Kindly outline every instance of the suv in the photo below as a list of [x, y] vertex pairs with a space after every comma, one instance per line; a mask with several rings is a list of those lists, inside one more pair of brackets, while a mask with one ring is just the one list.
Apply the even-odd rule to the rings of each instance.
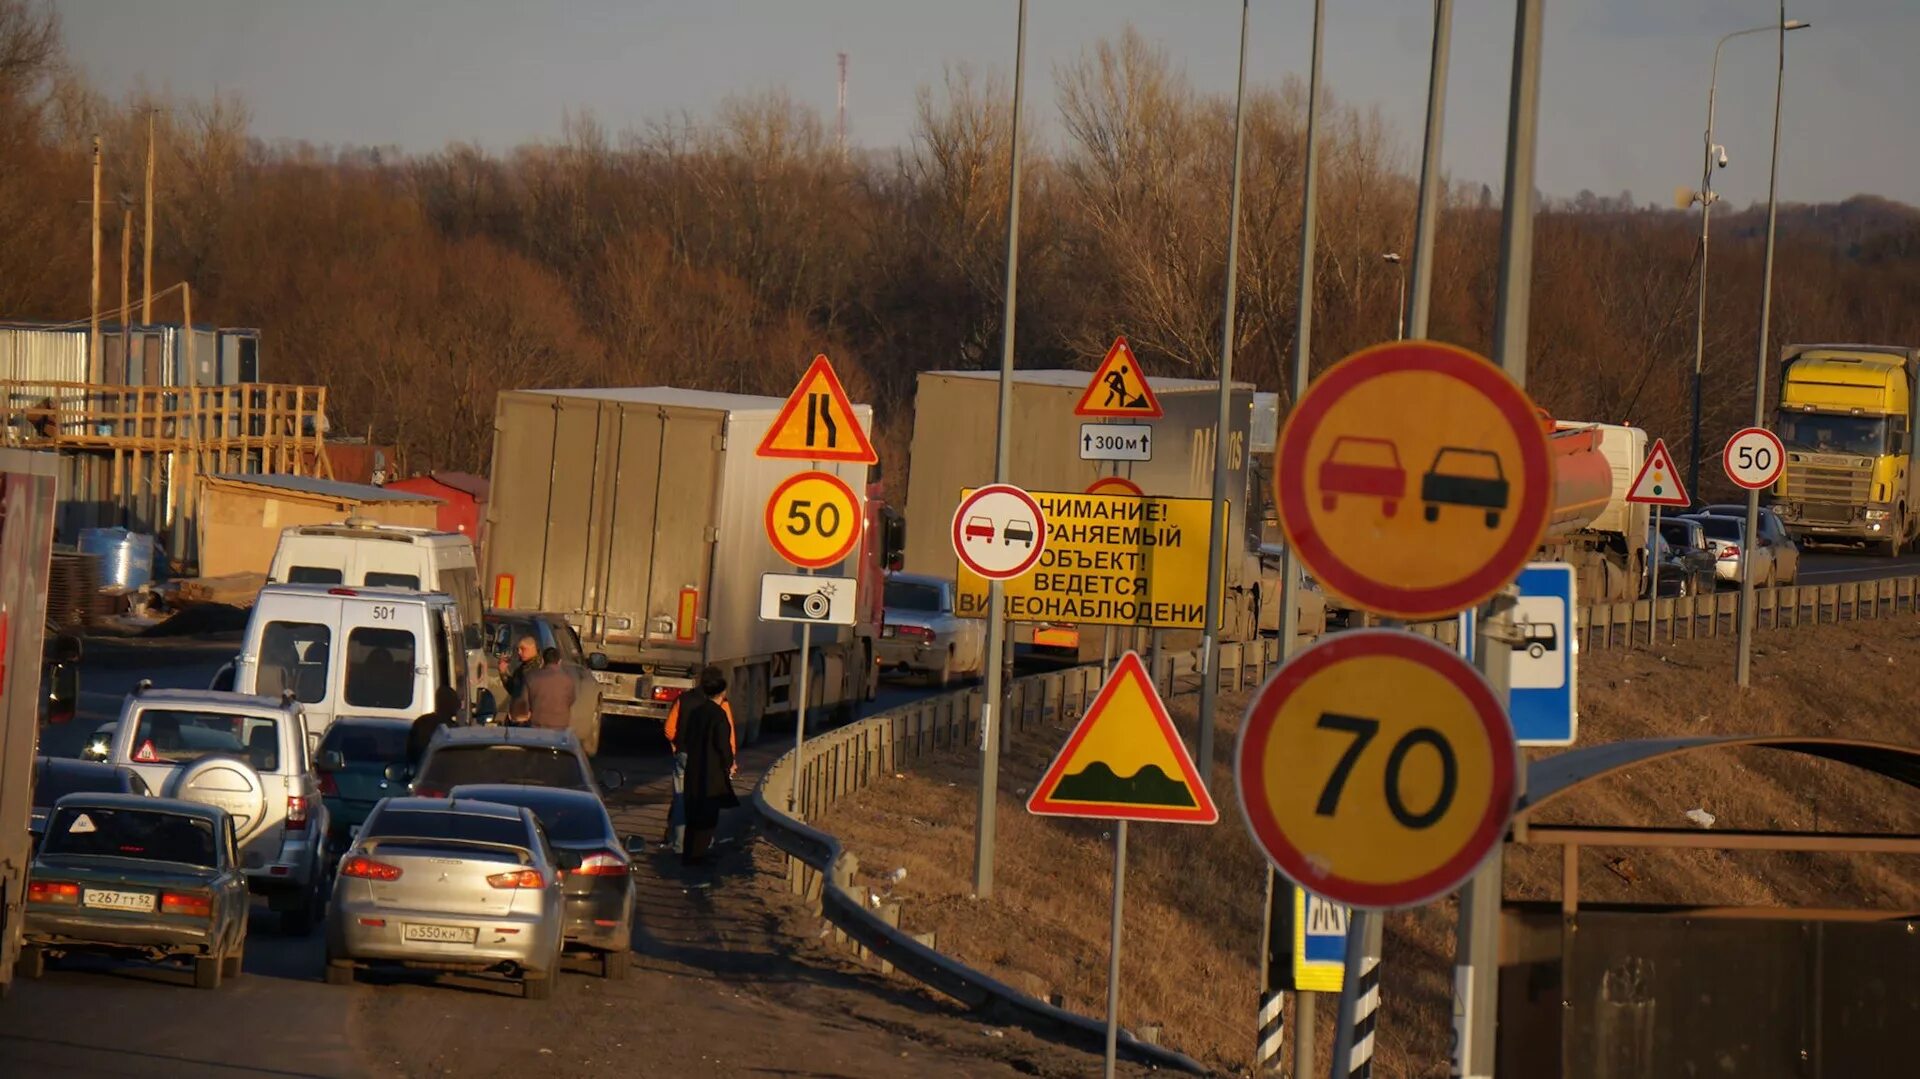
[[160, 795], [219, 807], [232, 817], [242, 853], [242, 866], [251, 892], [266, 896], [287, 935], [305, 936], [317, 921], [328, 894], [328, 812], [321, 798], [304, 711], [291, 695], [278, 699], [230, 692], [148, 688], [144, 681], [126, 699], [111, 736], [108, 761], [135, 773], [146, 786]]
[[[596, 794], [619, 789], [625, 778], [616, 770], [604, 769], [597, 776], [573, 733], [533, 727], [451, 727], [437, 732], [410, 781], [415, 796], [444, 797], [456, 786], [472, 784], [522, 784], [589, 791]], [[409, 778], [407, 765], [395, 762], [386, 769], [387, 778], [394, 782]]]

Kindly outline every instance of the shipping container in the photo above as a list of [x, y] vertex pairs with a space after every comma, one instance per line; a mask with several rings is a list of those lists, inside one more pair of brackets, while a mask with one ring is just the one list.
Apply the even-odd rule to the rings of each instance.
[[[758, 458], [754, 451], [782, 407], [780, 399], [654, 387], [640, 388], [508, 391], [498, 397], [485, 554], [486, 576], [494, 607], [562, 613], [580, 634], [588, 650], [606, 653], [610, 668], [600, 673], [608, 713], [661, 720], [703, 663], [715, 664], [728, 674], [732, 705], [744, 742], [757, 733], [763, 716], [793, 710], [801, 627], [758, 618], [762, 573], [791, 573], [766, 536], [767, 503], [775, 487], [806, 464]], [[873, 655], [882, 550], [872, 502], [866, 508], [865, 540], [845, 562], [820, 573], [859, 578], [864, 599], [860, 623], [852, 627], [814, 626], [811, 706], [841, 709], [871, 697], [876, 677]], [[867, 468], [852, 464], [821, 464], [860, 494], [867, 489]], [[871, 429], [871, 408], [855, 406], [859, 422]]]

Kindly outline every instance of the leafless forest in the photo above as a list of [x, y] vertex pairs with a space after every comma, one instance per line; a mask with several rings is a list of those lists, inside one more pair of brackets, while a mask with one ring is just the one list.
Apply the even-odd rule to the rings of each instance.
[[[928, 73], [910, 146], [840, 153], [823, 117], [779, 93], [738, 97], [708, 116], [662, 114], [641, 130], [609, 131], [585, 110], [559, 119], [559, 138], [498, 153], [457, 143], [427, 155], [287, 143], [253, 130], [244, 100], [105, 99], [68, 65], [55, 15], [33, 0], [0, 0], [0, 318], [74, 320], [88, 315], [90, 138], [105, 140], [103, 305], [119, 306], [121, 208], [140, 208], [149, 109], [159, 107], [155, 286], [192, 282], [195, 320], [261, 327], [267, 377], [331, 385], [336, 429], [401, 441], [415, 465], [485, 470], [494, 391], [532, 385], [661, 383], [783, 395], [814, 352], [830, 353], [857, 397], [876, 404], [882, 455], [900, 462], [909, 437], [916, 372], [998, 362], [1010, 108], [1004, 77], [957, 68]], [[1088, 45], [1075, 63], [1036, 75], [1032, 106], [1052, 137], [1028, 145], [1017, 333], [1022, 366], [1091, 366], [1114, 334], [1126, 333], [1153, 375], [1212, 377], [1219, 351], [1232, 102], [1194, 91], [1178, 65], [1132, 34]], [[1630, 195], [1548, 194], [1539, 226], [1529, 388], [1557, 416], [1635, 422], [1684, 450], [1699, 221]], [[1417, 141], [1335, 96], [1324, 130], [1313, 359], [1317, 367], [1393, 334], [1400, 272], [1380, 256], [1410, 245]], [[1863, 194], [1840, 204], [1783, 211], [1772, 344], [1818, 338], [1920, 343], [1920, 211]], [[1236, 373], [1277, 390], [1294, 346], [1304, 85], [1258, 85], [1250, 98]], [[1707, 348], [1709, 445], [1743, 422], [1751, 407], [1764, 213], [1730, 206], [1716, 216]], [[1499, 220], [1497, 192], [1454, 184], [1440, 226], [1432, 336], [1485, 350], [1491, 333]], [[154, 319], [181, 317], [172, 298]], [[135, 235], [135, 301], [142, 247]]]

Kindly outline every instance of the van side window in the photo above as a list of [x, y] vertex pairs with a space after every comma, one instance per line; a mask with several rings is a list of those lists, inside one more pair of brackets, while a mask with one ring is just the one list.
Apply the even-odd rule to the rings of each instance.
[[388, 587], [419, 590], [420, 584], [418, 575], [388, 572], [370, 571], [364, 574], [364, 586], [369, 587]]
[[455, 672], [465, 670], [461, 658], [455, 650], [448, 631], [448, 620], [452, 613], [442, 607], [431, 619], [434, 639], [433, 654], [437, 661], [438, 673], [435, 683], [437, 688], [456, 688], [453, 681]]
[[416, 665], [417, 642], [413, 633], [404, 629], [357, 627], [348, 632], [344, 700], [350, 706], [406, 710], [414, 705], [414, 670]]
[[288, 571], [288, 583], [338, 585], [344, 583], [341, 569], [333, 567], [293, 566]]
[[257, 694], [276, 697], [289, 690], [293, 691], [297, 700], [303, 703], [317, 703], [326, 697], [331, 632], [327, 626], [316, 623], [276, 621], [267, 624], [262, 633], [255, 684]]
[[438, 590], [452, 597], [458, 606], [461, 621], [466, 630], [465, 648], [476, 649], [483, 646], [481, 632], [484, 611], [480, 607], [478, 570], [472, 566], [440, 569], [437, 584]]

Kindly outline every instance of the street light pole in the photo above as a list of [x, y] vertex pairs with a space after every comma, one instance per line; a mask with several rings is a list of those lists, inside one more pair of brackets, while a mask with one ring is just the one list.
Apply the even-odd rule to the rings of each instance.
[[[1765, 415], [1767, 363], [1770, 349], [1770, 313], [1777, 216], [1777, 184], [1784, 77], [1785, 34], [1790, 28], [1785, 17], [1784, 0], [1781, 0], [1777, 26], [1778, 40], [1776, 84], [1768, 196], [1768, 210], [1760, 317], [1756, 355], [1753, 419], [1754, 426], [1763, 426]], [[1740, 565], [1741, 591], [1736, 682], [1742, 688], [1749, 686], [1751, 661], [1751, 640], [1755, 619], [1755, 592], [1752, 572], [1759, 526], [1759, 490], [1751, 487], [1747, 492], [1746, 527], [1742, 540]]]
[[1397, 252], [1387, 252], [1381, 255], [1383, 262], [1394, 266], [1398, 271], [1398, 287], [1395, 317], [1395, 340], [1404, 340], [1407, 334], [1406, 292], [1407, 288], [1406, 267], [1402, 256]]
[[[1710, 78], [1706, 125], [1703, 137], [1702, 187], [1694, 194], [1702, 207], [1700, 242], [1700, 265], [1697, 293], [1696, 344], [1692, 383], [1690, 456], [1688, 489], [1697, 495], [1700, 490], [1702, 399], [1705, 325], [1707, 313], [1707, 279], [1709, 230], [1711, 207], [1716, 198], [1712, 190], [1712, 178], [1716, 165], [1713, 135], [1717, 94], [1717, 71], [1721, 50], [1727, 42], [1737, 37], [1777, 30], [1773, 23], [1730, 33], [1720, 38], [1714, 49]], [[1801, 19], [1782, 22], [1785, 31], [1806, 28], [1812, 24]]]

